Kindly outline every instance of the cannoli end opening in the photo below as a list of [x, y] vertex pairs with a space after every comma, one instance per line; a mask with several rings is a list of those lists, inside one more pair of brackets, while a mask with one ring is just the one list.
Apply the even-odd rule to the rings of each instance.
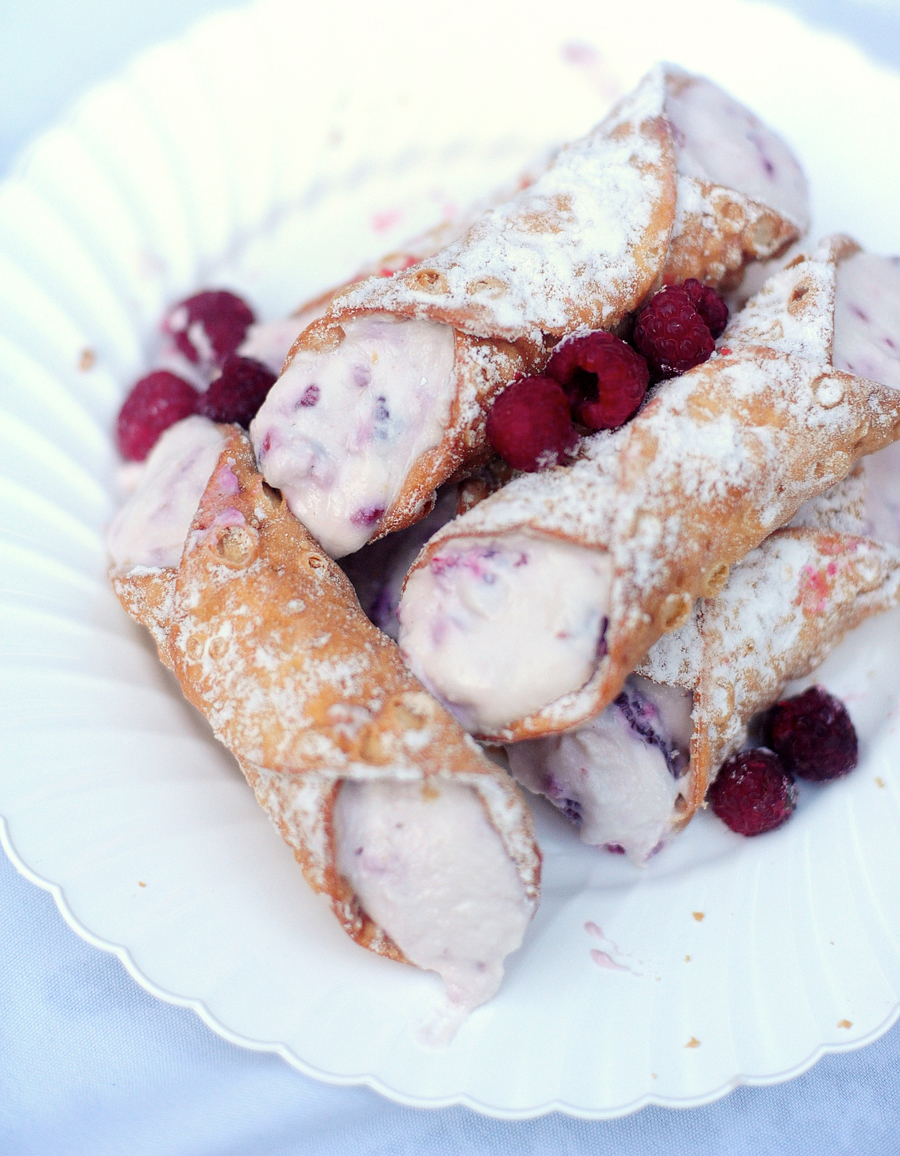
[[473, 786], [431, 778], [427, 782], [378, 779], [344, 780], [332, 811], [336, 868], [355, 893], [363, 912], [393, 940], [411, 963], [441, 975], [452, 1001], [470, 1009], [492, 997], [502, 978], [504, 957], [519, 947], [534, 908], [518, 872]]

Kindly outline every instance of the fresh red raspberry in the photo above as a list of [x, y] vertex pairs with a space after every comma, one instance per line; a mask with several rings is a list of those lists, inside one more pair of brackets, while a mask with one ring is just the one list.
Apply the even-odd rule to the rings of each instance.
[[578, 438], [571, 419], [568, 400], [560, 385], [548, 377], [528, 377], [514, 383], [497, 397], [488, 415], [486, 429], [488, 441], [496, 452], [515, 469], [532, 472], [558, 464], [577, 444]]
[[820, 686], [813, 686], [800, 695], [777, 703], [766, 717], [767, 740], [790, 773], [804, 779], [821, 782], [844, 776], [858, 764], [858, 740], [854, 726], [843, 703]]
[[214, 380], [200, 399], [199, 411], [205, 416], [216, 422], [233, 422], [247, 428], [277, 377], [267, 366], [256, 360], [232, 354], [224, 362], [220, 376]]
[[729, 310], [727, 304], [719, 294], [709, 286], [705, 286], [695, 278], [690, 278], [683, 283], [682, 287], [687, 292], [694, 307], [710, 330], [711, 336], [715, 339], [721, 335], [727, 324], [729, 316]]
[[596, 332], [564, 341], [555, 349], [544, 373], [558, 382], [566, 392], [575, 418], [590, 429], [617, 429], [635, 414], [644, 398], [649, 380], [649, 371], [645, 359], [622, 340], [606, 332]]
[[656, 378], [667, 378], [683, 373], [708, 359], [714, 351], [714, 341], [707, 325], [692, 303], [689, 293], [681, 286], [670, 286], [657, 293], [638, 313], [635, 324], [633, 339], [638, 351], [643, 354]]
[[707, 799], [714, 813], [736, 832], [746, 836], [758, 835], [779, 827], [790, 817], [796, 805], [797, 791], [791, 777], [785, 770], [776, 754], [764, 748], [757, 748], [735, 754], [725, 762], [707, 792]]
[[197, 411], [199, 395], [189, 383], [169, 371], [158, 370], [139, 380], [126, 399], [118, 415], [116, 433], [119, 449], [123, 457], [129, 460], [144, 461], [160, 436], [168, 427]]
[[206, 290], [175, 305], [163, 319], [162, 330], [171, 335], [179, 351], [191, 362], [209, 366], [218, 366], [241, 345], [248, 328], [255, 320], [253, 312], [240, 297], [226, 290]]

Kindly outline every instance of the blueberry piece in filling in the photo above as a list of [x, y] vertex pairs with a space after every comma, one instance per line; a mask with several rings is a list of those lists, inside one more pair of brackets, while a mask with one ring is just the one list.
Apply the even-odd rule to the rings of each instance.
[[635, 862], [644, 862], [664, 844], [673, 831], [678, 798], [683, 793], [690, 748], [692, 694], [679, 688], [660, 685], [633, 675], [616, 701], [588, 723], [573, 730], [545, 738], [512, 744], [507, 749], [511, 771], [522, 786], [544, 795], [578, 827], [582, 841], [596, 846], [620, 848]]
[[666, 725], [659, 706], [639, 689], [635, 678], [629, 680], [613, 704], [620, 712], [631, 728], [647, 743], [658, 748], [664, 756], [670, 773], [677, 779], [687, 772], [689, 761], [689, 755]]

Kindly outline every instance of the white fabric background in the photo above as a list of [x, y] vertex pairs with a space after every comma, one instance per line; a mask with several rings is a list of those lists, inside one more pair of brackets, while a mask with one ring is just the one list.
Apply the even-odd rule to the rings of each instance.
[[[554, 1154], [615, 1153], [620, 1156], [690, 1153], [694, 1155], [900, 1153], [900, 1026], [862, 1052], [827, 1057], [802, 1078], [774, 1088], [742, 1088], [715, 1105], [683, 1112], [649, 1108], [621, 1121], [590, 1123], [555, 1115], [524, 1123], [489, 1121], [463, 1108], [429, 1112], [401, 1108], [364, 1089], [336, 1089], [304, 1078], [276, 1057], [242, 1050], [218, 1038], [192, 1013], [160, 1003], [136, 985], [114, 958], [83, 943], [62, 921], [49, 895], [28, 884], [0, 855], [0, 1156], [303, 1156], [435, 1154]], [[225, 6], [216, 0], [75, 0], [0, 0], [0, 177], [31, 136], [53, 123], [75, 97], [125, 64], [137, 52], [160, 39], [179, 34], [199, 16]], [[782, 0], [784, 5], [811, 21], [841, 32], [882, 60], [900, 68], [900, 4], [885, 0]]]

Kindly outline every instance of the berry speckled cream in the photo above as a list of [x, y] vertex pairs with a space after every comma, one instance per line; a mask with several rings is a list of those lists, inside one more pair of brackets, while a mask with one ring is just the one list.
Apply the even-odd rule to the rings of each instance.
[[[807, 221], [803, 174], [783, 144], [753, 116], [709, 82], [669, 67], [658, 67], [589, 134], [559, 150], [545, 172], [506, 203], [489, 210], [459, 239], [408, 268], [352, 284], [335, 295], [324, 317], [310, 325], [292, 348], [282, 378], [259, 413], [251, 434], [268, 484], [283, 487], [293, 512], [335, 558], [372, 539], [404, 527], [427, 513], [438, 485], [486, 456], [485, 419], [495, 396], [516, 378], [541, 372], [554, 340], [585, 330], [614, 329], [661, 283], [696, 277], [711, 285], [732, 284], [748, 261], [774, 256], [798, 238]], [[359, 354], [373, 336], [367, 325], [377, 328], [396, 372], [387, 378], [354, 376], [360, 365], [372, 368]], [[335, 429], [331, 414], [352, 415], [348, 428]]]
[[900, 263], [897, 258], [888, 258], [861, 251], [851, 256], [838, 267], [834, 322], [834, 363], [837, 367], [900, 389]]
[[555, 542], [514, 534], [500, 540], [456, 538], [410, 574], [400, 607], [400, 647], [411, 669], [472, 733], [492, 732], [587, 682], [605, 645], [606, 607], [612, 572], [607, 556], [563, 541]]
[[135, 491], [113, 520], [108, 531], [108, 547], [115, 571], [127, 571], [135, 567], [156, 568], [175, 567], [179, 562], [193, 517], [226, 440], [226, 434], [221, 427], [201, 416], [191, 416], [170, 427], [159, 440], [148, 458]]
[[580, 728], [542, 739], [513, 744], [507, 748], [511, 771], [518, 782], [533, 792], [544, 795], [577, 825], [582, 842], [623, 850], [635, 863], [643, 863], [671, 837], [679, 816], [679, 800], [683, 801], [683, 777], [688, 769], [691, 732], [691, 693], [681, 688], [658, 685], [634, 675], [629, 678], [621, 695], [602, 713]]
[[709, 81], [699, 77], [684, 77], [683, 82], [673, 84], [668, 95], [666, 111], [674, 127], [678, 172], [684, 176], [738, 190], [757, 201], [770, 206], [805, 229], [809, 223], [807, 184], [801, 168], [785, 143], [751, 112]]
[[281, 489], [295, 515], [309, 528], [332, 557], [341, 557], [365, 545], [394, 501], [413, 462], [440, 443], [453, 398], [454, 333], [450, 327], [426, 321], [402, 321], [388, 315], [374, 314], [346, 322], [332, 349], [297, 352], [252, 424], [251, 435], [261, 470], [269, 484]]
[[427, 517], [405, 529], [369, 544], [361, 550], [342, 559], [341, 566], [353, 585], [363, 611], [376, 626], [396, 642], [399, 634], [399, 622], [397, 614], [404, 582], [421, 549], [434, 533], [458, 513], [459, 506], [458, 487], [449, 483], [438, 496], [435, 507]]

